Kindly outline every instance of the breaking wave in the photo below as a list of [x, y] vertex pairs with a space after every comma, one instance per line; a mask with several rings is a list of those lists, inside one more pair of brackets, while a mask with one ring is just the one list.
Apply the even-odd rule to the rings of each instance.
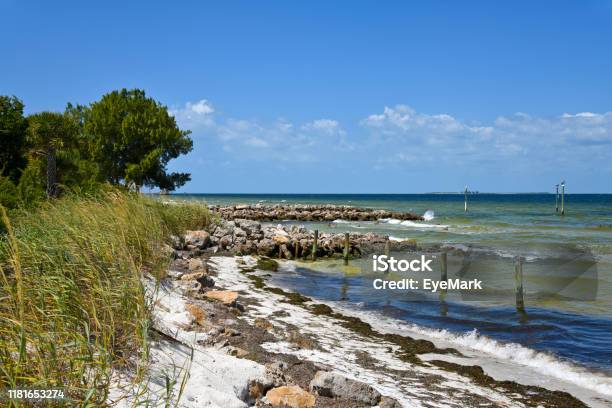
[[387, 218], [383, 219], [380, 219], [379, 222], [384, 223], [391, 225], [397, 225], [405, 227], [421, 229], [429, 228], [438, 229], [447, 229], [448, 225], [422, 223], [408, 220], [402, 220], [391, 218]]
[[467, 349], [481, 353], [485, 353], [497, 360], [505, 361], [524, 366], [542, 375], [555, 378], [604, 395], [612, 398], [612, 378], [601, 374], [595, 373], [569, 362], [563, 361], [553, 355], [526, 347], [516, 343], [506, 343], [495, 340], [481, 334], [475, 329], [465, 333], [457, 334], [444, 329], [432, 329], [412, 324], [402, 323], [393, 319], [383, 318], [377, 313], [362, 311], [357, 313], [365, 317], [370, 324], [394, 331], [400, 330], [405, 334], [407, 330], [428, 339], [442, 341], [456, 347], [459, 351]]

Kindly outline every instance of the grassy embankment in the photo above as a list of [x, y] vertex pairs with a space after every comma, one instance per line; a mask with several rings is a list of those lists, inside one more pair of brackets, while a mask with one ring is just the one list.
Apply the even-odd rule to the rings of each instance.
[[46, 388], [61, 387], [69, 391], [69, 396], [81, 406], [98, 405], [105, 400], [110, 374], [113, 368], [124, 366], [141, 373], [146, 366], [146, 354], [150, 317], [140, 278], [144, 271], [161, 277], [170, 259], [170, 252], [166, 245], [170, 236], [186, 229], [198, 229], [212, 221], [206, 206], [196, 204], [166, 205], [140, 195], [111, 191], [92, 196], [70, 196], [46, 203], [36, 209], [16, 211], [9, 216], [0, 207], [0, 267], [0, 389], [24, 387]]

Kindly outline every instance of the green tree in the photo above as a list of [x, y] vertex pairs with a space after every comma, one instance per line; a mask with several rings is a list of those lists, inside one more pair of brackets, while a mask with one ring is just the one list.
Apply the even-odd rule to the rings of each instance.
[[69, 115], [56, 112], [42, 112], [28, 116], [29, 125], [27, 132], [28, 142], [31, 147], [31, 152], [33, 156], [43, 156], [46, 160], [46, 192], [48, 197], [55, 197], [59, 194], [57, 168], [57, 155], [59, 150], [74, 145], [78, 128], [74, 120]]
[[24, 104], [17, 98], [13, 96], [0, 96], [0, 175], [10, 177], [13, 182], [17, 181], [22, 170], [26, 164], [25, 152], [26, 148], [26, 137], [27, 121], [23, 114]]
[[123, 89], [104, 95], [101, 100], [92, 104], [90, 110], [85, 115], [85, 132], [90, 139], [89, 144], [92, 158], [100, 167], [100, 173], [112, 184], [124, 183], [128, 185], [132, 183], [138, 188], [145, 186], [171, 190], [181, 186], [191, 179], [188, 173], [167, 173], [167, 164], [170, 160], [192, 151], [193, 143], [189, 136], [190, 132], [179, 129], [173, 116], [169, 114], [167, 108], [146, 95], [143, 90], [136, 89], [132, 90]]

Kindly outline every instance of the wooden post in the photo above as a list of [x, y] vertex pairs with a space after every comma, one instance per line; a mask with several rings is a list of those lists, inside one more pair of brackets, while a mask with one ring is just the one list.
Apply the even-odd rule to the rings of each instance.
[[350, 241], [349, 243], [349, 232], [345, 233], [344, 242], [344, 254], [343, 252], [344, 260], [344, 264], [347, 265], [348, 265], [349, 255]]
[[464, 192], [464, 211], [467, 212], [468, 210], [468, 201], [467, 197], [468, 191], [468, 186], [466, 186]]
[[318, 235], [318, 231], [316, 228], [314, 231], [314, 239], [312, 249], [312, 259], [314, 262], [317, 258], [317, 247]]
[[387, 239], [385, 243], [384, 252], [384, 254], [388, 257], [389, 257], [390, 251], [390, 241], [388, 236]]
[[523, 278], [523, 258], [519, 256], [515, 258], [515, 275], [516, 297], [516, 310], [522, 313], [525, 313], [524, 299]]
[[564, 215], [564, 203], [565, 185], [565, 181], [562, 181], [561, 186], [562, 190], [561, 195], [561, 215]]
[[298, 257], [299, 245], [299, 241], [297, 240], [296, 239], [295, 246], [295, 258], [297, 261]]
[[556, 184], [556, 193], [555, 208], [555, 212], [558, 213], [559, 209], [559, 184]]

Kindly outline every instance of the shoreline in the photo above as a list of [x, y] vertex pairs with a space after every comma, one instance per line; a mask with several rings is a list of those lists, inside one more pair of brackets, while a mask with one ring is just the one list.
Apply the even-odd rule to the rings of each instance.
[[[161, 285], [167, 292], [183, 298], [183, 309], [169, 314], [168, 307], [156, 300], [155, 304], [161, 309], [161, 331], [175, 333], [170, 341], [186, 342], [195, 351], [212, 350], [234, 359], [254, 362], [261, 387], [258, 395], [226, 396], [233, 403], [225, 406], [273, 406], [265, 396], [271, 389], [296, 385], [315, 398], [315, 404], [302, 406], [341, 407], [375, 406], [338, 395], [331, 397], [317, 394], [309, 385], [318, 371], [325, 371], [371, 387], [381, 395], [376, 404], [386, 401], [381, 407], [419, 406], [433, 404], [442, 396], [457, 405], [472, 406], [480, 404], [509, 406], [580, 407], [588, 405], [566, 392], [549, 390], [542, 387], [493, 378], [478, 365], [462, 365], [451, 360], [466, 357], [455, 348], [440, 348], [430, 341], [401, 335], [381, 328], [346, 311], [299, 294], [268, 285], [266, 279], [273, 273], [271, 264], [259, 262], [251, 256], [187, 256], [183, 254], [174, 261], [168, 277]], [[208, 294], [219, 291], [236, 294], [232, 301], [212, 301]], [[253, 379], [240, 378], [238, 382], [250, 390], [253, 386]], [[605, 406], [607, 400], [588, 399], [589, 406]], [[187, 395], [199, 394], [188, 381], [183, 392]], [[284, 379], [275, 383], [269, 379], [275, 375]], [[197, 406], [184, 403], [182, 398], [180, 406]], [[174, 349], [166, 345], [165, 354]], [[160, 316], [159, 308], [153, 315]]]

